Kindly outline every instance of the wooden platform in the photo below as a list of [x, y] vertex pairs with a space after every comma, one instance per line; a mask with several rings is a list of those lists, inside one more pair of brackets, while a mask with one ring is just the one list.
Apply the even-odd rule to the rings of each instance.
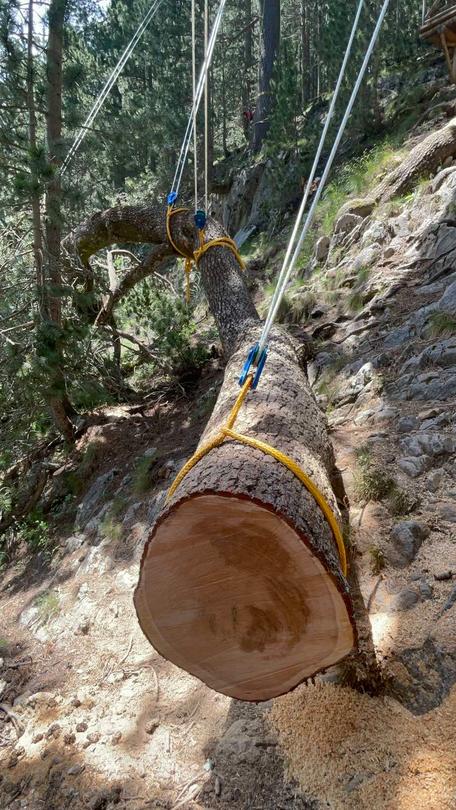
[[426, 41], [438, 47], [442, 48], [445, 56], [451, 81], [456, 84], [456, 4], [452, 3], [444, 3], [438, 2], [433, 5], [428, 13], [420, 30], [420, 36]]

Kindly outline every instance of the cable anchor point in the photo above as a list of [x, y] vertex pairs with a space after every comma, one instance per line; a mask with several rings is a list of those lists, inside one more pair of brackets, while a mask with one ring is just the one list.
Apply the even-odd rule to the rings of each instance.
[[[258, 341], [250, 350], [243, 367], [241, 375], [239, 379], [239, 384], [242, 388], [249, 374], [253, 372], [253, 379], [251, 389], [256, 390], [263, 370], [265, 365], [268, 353], [268, 346], [265, 346], [260, 353]], [[252, 366], [256, 370], [252, 372]]]

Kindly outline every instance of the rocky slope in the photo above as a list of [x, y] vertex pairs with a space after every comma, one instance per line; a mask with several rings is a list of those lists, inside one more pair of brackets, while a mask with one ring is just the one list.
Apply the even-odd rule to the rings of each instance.
[[456, 806], [456, 771], [451, 742], [456, 712], [456, 321], [456, 167], [450, 162], [405, 199], [340, 215], [330, 237], [318, 243], [311, 269], [292, 291], [307, 323], [293, 327], [297, 337], [313, 336], [314, 350], [308, 371], [322, 408], [326, 408], [351, 507], [348, 541], [353, 548], [378, 654], [386, 674], [387, 698], [370, 698], [338, 685], [338, 671], [326, 674], [316, 686], [304, 686], [270, 705], [249, 706], [218, 695], [160, 658], [148, 645], [138, 629], [132, 599], [143, 543], [173, 474], [196, 444], [220, 381], [220, 368], [209, 368], [192, 402], [161, 402], [151, 408], [117, 408], [106, 412], [106, 425], [92, 428], [81, 443], [85, 461], [63, 465], [60, 476], [78, 476], [81, 488], [75, 524], [62, 534], [54, 557], [25, 558], [4, 574], [0, 592], [0, 807], [29, 810], [75, 808], [263, 808], [431, 808], [447, 810]]

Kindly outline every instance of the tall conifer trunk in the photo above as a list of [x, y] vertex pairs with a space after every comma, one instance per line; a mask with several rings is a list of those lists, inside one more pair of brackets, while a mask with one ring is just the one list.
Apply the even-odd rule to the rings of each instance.
[[71, 417], [75, 414], [67, 396], [63, 366], [61, 323], [61, 301], [57, 289], [61, 283], [61, 247], [62, 230], [61, 207], [62, 190], [59, 170], [61, 163], [62, 114], [63, 48], [64, 22], [66, 7], [66, 0], [52, 0], [49, 11], [49, 29], [47, 53], [47, 99], [46, 128], [48, 159], [54, 171], [46, 190], [45, 249], [45, 260], [46, 280], [48, 285], [47, 302], [48, 327], [53, 345], [53, 365], [47, 398], [55, 424], [68, 441], [72, 441], [74, 431]]
[[262, 33], [259, 87], [257, 102], [254, 119], [252, 148], [257, 153], [261, 148], [269, 127], [269, 120], [273, 102], [273, 95], [271, 91], [271, 82], [279, 49], [280, 37], [280, 0], [262, 0]]

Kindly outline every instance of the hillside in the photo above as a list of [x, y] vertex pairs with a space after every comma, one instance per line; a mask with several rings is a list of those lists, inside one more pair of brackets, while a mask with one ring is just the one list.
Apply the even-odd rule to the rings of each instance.
[[[0, 672], [0, 803], [2, 807], [56, 810], [67, 808], [263, 808], [379, 808], [450, 810], [455, 807], [456, 781], [454, 730], [456, 719], [456, 276], [455, 267], [456, 155], [454, 90], [433, 72], [420, 88], [422, 102], [400, 138], [378, 140], [373, 148], [345, 156], [319, 210], [318, 223], [282, 307], [279, 319], [304, 349], [311, 386], [325, 415], [350, 506], [345, 538], [357, 573], [384, 682], [380, 695], [358, 692], [344, 663], [284, 697], [252, 706], [217, 694], [160, 657], [147, 643], [137, 624], [132, 598], [144, 543], [175, 473], [195, 448], [220, 389], [224, 366], [217, 345], [191, 388], [152, 386], [146, 399], [95, 408], [73, 451], [56, 451], [43, 497], [51, 506], [52, 545], [37, 525], [4, 570], [0, 592], [1, 627]], [[265, 310], [289, 233], [292, 201], [282, 199], [273, 226], [255, 218], [260, 206], [256, 190], [246, 193], [249, 182], [258, 189], [258, 168], [245, 167], [243, 175], [221, 184], [214, 201], [227, 218], [241, 192], [249, 202], [231, 231], [256, 225], [243, 247], [248, 281], [260, 312]], [[444, 139], [455, 140], [448, 153], [414, 165], [413, 157], [428, 138]], [[200, 334], [211, 335], [212, 323], [201, 304]], [[416, 102], [410, 95], [400, 115]]]

